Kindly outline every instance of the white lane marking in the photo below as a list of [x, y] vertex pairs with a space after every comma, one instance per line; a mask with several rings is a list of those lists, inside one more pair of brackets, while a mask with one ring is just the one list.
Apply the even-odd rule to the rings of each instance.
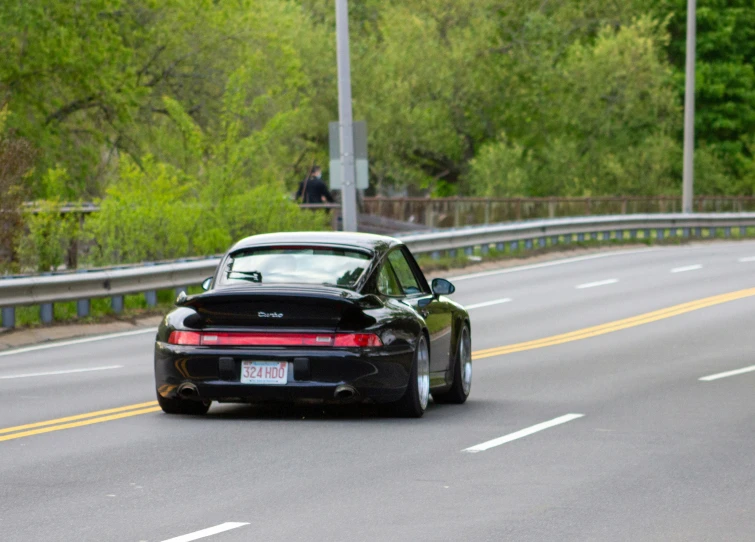
[[533, 434], [555, 426], [560, 425], [584, 416], [584, 414], [568, 414], [563, 416], [547, 421], [495, 439], [462, 450], [462, 452], [475, 453], [485, 451], [489, 449]]
[[614, 284], [620, 281], [617, 279], [607, 279], [605, 280], [588, 283], [583, 284], [575, 286], [576, 289], [586, 289], [596, 287], [613, 284]]
[[11, 375], [4, 376], [0, 376], [0, 380], [21, 378], [38, 377], [60, 375], [97, 371], [110, 370], [123, 368], [122, 364], [121, 365], [110, 366], [87, 368], [74, 369], [53, 371], [49, 372], [31, 373]]
[[659, 248], [650, 248], [648, 249], [643, 249], [603, 253], [558, 260], [536, 264], [518, 266], [509, 268], [463, 275], [449, 278], [453, 281], [457, 281], [511, 273], [555, 266], [609, 257], [654, 252], [662, 249]]
[[755, 365], [747, 367], [741, 369], [729, 371], [708, 376], [699, 378], [700, 381], [706, 381], [706, 382], [743, 374], [751, 372], [755, 372]]
[[755, 261], [755, 257], [742, 257], [744, 258], [739, 258], [738, 260], [740, 263], [753, 262]]
[[692, 265], [674, 268], [670, 270], [670, 273], [678, 273], [685, 272], [702, 269], [703, 266], [699, 264], [694, 264], [696, 265]]
[[162, 542], [189, 542], [238, 528], [244, 526], [249, 525], [249, 523], [228, 522], [219, 525], [184, 535], [165, 540]]
[[10, 350], [0, 351], [0, 357], [47, 349], [80, 344], [104, 340], [137, 335], [148, 333], [155, 333], [158, 328], [148, 328], [135, 331], [122, 332], [105, 335], [84, 338], [72, 340], [55, 342]]
[[509, 298], [502, 298], [504, 299], [499, 299], [465, 306], [466, 309], [469, 310], [491, 306], [510, 302], [513, 300]]

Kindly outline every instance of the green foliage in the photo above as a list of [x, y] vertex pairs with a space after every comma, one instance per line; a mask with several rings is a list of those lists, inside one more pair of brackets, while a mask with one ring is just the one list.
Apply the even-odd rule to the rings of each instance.
[[[717, 176], [727, 176], [730, 182], [716, 183], [704, 182], [703, 187], [712, 194], [755, 194], [755, 155], [753, 147], [753, 135], [755, 131], [755, 4], [750, 0], [697, 0], [696, 120], [695, 125], [697, 139], [706, 155], [705, 164], [715, 163], [721, 169]], [[668, 56], [675, 70], [675, 85], [679, 103], [683, 102], [686, 43], [686, 0], [658, 0], [648, 3], [649, 9], [659, 17], [670, 17], [669, 28], [671, 39], [668, 49]]]
[[89, 258], [90, 263], [97, 265], [171, 259], [189, 256], [223, 253], [234, 241], [247, 236], [272, 231], [316, 230], [327, 228], [327, 216], [321, 212], [301, 211], [295, 203], [282, 195], [282, 185], [262, 184], [241, 193], [227, 193], [219, 196], [211, 187], [203, 187], [199, 179], [167, 164], [156, 162], [153, 157], [148, 156], [143, 159], [141, 168], [131, 161], [123, 160], [118, 181], [107, 189], [106, 196], [100, 203], [101, 210], [86, 222], [86, 237], [93, 245]]
[[[0, 194], [4, 210], [2, 243], [19, 237], [21, 199], [72, 200], [101, 198], [103, 212], [88, 222], [85, 244], [95, 243], [89, 258], [98, 264], [220, 251], [241, 235], [278, 229], [325, 227], [326, 218], [316, 213], [302, 213], [286, 200], [313, 161], [327, 163], [327, 122], [338, 119], [333, 0], [86, 0], [32, 0], [8, 3], [0, 12]], [[371, 182], [377, 193], [427, 191], [434, 195], [555, 196], [679, 194], [680, 189], [683, 74], [686, 0], [571, 0], [565, 3], [536, 0], [366, 0], [350, 4], [354, 117], [368, 120]], [[754, 194], [755, 188], [755, 8], [750, 0], [698, 0], [697, 194]], [[61, 260], [57, 249], [44, 250], [39, 243], [55, 237], [49, 215], [27, 215], [28, 238], [19, 242], [26, 264], [45, 269]]]
[[69, 251], [79, 236], [79, 227], [78, 218], [72, 214], [61, 214], [59, 209], [61, 205], [60, 200], [37, 201], [36, 209], [25, 211], [24, 221], [27, 231], [18, 238], [16, 248], [22, 269], [33, 269], [40, 272], [54, 271], [67, 262]]

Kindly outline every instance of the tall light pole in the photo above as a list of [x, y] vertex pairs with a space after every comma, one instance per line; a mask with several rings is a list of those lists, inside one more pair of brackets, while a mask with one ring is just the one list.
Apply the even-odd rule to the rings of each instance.
[[694, 151], [695, 93], [695, 71], [696, 49], [696, 0], [688, 0], [687, 13], [686, 69], [685, 93], [684, 130], [683, 187], [682, 209], [685, 214], [693, 212]]
[[336, 0], [336, 25], [338, 76], [339, 116], [340, 136], [340, 155], [342, 190], [342, 215], [344, 231], [357, 231], [357, 202], [356, 197], [352, 105], [348, 17], [348, 0]]

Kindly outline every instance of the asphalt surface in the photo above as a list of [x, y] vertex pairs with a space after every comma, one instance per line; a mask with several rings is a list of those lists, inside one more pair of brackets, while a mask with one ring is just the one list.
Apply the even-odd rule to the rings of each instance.
[[[205, 419], [153, 413], [152, 332], [0, 355], [0, 539], [4, 541], [113, 541], [392, 540], [500, 540], [755, 541], [755, 370], [703, 382], [700, 378], [755, 366], [754, 297], [749, 296], [575, 341], [475, 360], [471, 399], [464, 406], [432, 405], [421, 420], [390, 419], [369, 408], [266, 407], [214, 405]], [[472, 307], [473, 351], [540, 339], [620, 320], [701, 299], [755, 287], [755, 242], [736, 242], [613, 253], [457, 278], [455, 299]], [[121, 407], [131, 408], [81, 418], [61, 419]], [[484, 451], [463, 451], [483, 445]]]

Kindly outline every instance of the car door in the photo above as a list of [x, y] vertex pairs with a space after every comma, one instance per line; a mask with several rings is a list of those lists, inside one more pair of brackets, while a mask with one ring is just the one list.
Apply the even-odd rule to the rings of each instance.
[[[446, 372], [450, 366], [452, 323], [452, 306], [442, 297], [437, 297], [432, 294], [423, 275], [405, 247], [399, 247], [388, 253], [387, 262], [392, 268], [403, 292], [405, 297], [405, 302], [415, 308], [425, 319], [430, 336], [430, 362], [431, 378], [435, 379], [444, 378]], [[443, 384], [436, 381], [432, 385]]]

